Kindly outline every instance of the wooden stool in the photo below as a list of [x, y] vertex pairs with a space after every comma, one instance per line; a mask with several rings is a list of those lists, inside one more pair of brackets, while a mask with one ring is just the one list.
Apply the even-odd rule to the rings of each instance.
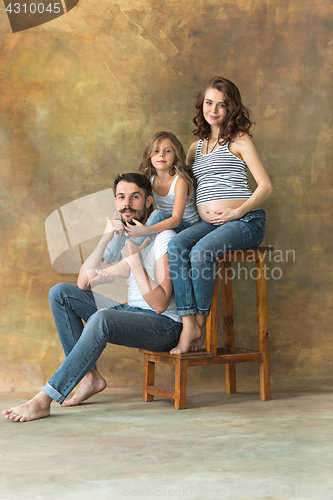
[[[270, 384], [269, 361], [267, 297], [266, 257], [266, 253], [274, 249], [270, 247], [258, 247], [244, 250], [229, 252], [220, 257], [216, 264], [216, 272], [221, 276], [223, 321], [224, 347], [217, 348], [218, 283], [220, 279], [216, 279], [210, 311], [206, 321], [206, 349], [196, 352], [189, 352], [185, 354], [172, 355], [168, 352], [155, 352], [139, 349], [144, 355], [144, 374], [143, 401], [153, 401], [154, 396], [173, 399], [175, 409], [186, 409], [186, 391], [187, 367], [217, 364], [225, 364], [226, 388], [226, 393], [236, 393], [236, 378], [235, 363], [248, 362], [259, 362], [260, 400], [270, 400]], [[255, 262], [256, 276], [258, 351], [235, 347], [234, 336], [232, 286], [232, 280], [228, 273], [232, 261], [243, 262]], [[175, 391], [154, 387], [155, 363], [161, 363], [175, 366]]]

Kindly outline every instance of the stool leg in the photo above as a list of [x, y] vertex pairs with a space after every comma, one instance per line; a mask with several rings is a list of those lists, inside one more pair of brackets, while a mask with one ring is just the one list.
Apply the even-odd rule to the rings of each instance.
[[149, 394], [148, 393], [148, 386], [153, 386], [154, 384], [155, 368], [155, 362], [153, 362], [149, 361], [149, 359], [148, 354], [144, 354], [144, 371], [143, 392], [143, 399], [145, 402], [149, 402], [154, 400], [154, 396]]
[[[206, 351], [211, 352], [215, 356], [217, 353], [217, 338], [218, 316], [218, 280], [216, 277], [214, 288], [212, 300], [210, 307], [209, 313], [206, 318]], [[217, 261], [216, 266], [216, 271], [217, 273], [219, 264]]]
[[174, 405], [175, 409], [186, 409], [186, 393], [187, 371], [187, 364], [186, 360], [178, 359], [177, 358], [175, 366], [175, 392]]
[[[233, 310], [232, 281], [230, 276], [228, 280], [228, 271], [231, 267], [231, 262], [221, 262], [222, 270], [222, 300], [223, 322], [224, 344], [225, 347], [234, 347], [234, 333]], [[226, 393], [236, 393], [236, 372], [235, 363], [230, 363], [225, 365], [226, 389]]]
[[270, 385], [269, 351], [268, 322], [267, 289], [266, 266], [266, 256], [264, 254], [259, 256], [259, 260], [256, 261], [256, 267], [257, 277], [256, 281], [257, 301], [257, 313], [258, 335], [258, 348], [261, 353], [262, 351], [263, 360], [259, 364], [260, 400], [271, 400]]

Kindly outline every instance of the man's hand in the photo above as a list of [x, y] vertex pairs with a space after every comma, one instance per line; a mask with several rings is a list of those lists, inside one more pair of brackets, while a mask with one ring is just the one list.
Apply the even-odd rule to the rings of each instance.
[[115, 218], [111, 219], [107, 216], [107, 222], [103, 235], [105, 237], [110, 241], [112, 240], [114, 233], [119, 234], [120, 238], [124, 236], [124, 226], [122, 222], [119, 218]]

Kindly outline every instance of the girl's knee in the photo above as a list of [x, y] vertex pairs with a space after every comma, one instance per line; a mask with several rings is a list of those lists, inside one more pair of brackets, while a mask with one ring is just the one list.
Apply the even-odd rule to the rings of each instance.
[[176, 235], [169, 241], [167, 246], [169, 261], [171, 262], [176, 260], [176, 257], [179, 253], [179, 248], [177, 244], [177, 239], [175, 242], [175, 240], [177, 237], [177, 235]]
[[160, 210], [154, 210], [149, 217], [147, 221], [146, 225], [151, 226], [156, 224], [170, 217], [171, 217], [171, 215], [165, 213]]
[[214, 263], [216, 260], [216, 256], [214, 250], [205, 248], [199, 243], [195, 245], [192, 249], [190, 253], [190, 257], [191, 263], [200, 262]]

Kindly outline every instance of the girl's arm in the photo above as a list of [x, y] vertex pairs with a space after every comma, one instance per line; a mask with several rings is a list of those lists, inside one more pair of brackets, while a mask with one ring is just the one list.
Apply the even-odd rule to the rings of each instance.
[[133, 226], [128, 224], [126, 229], [130, 237], [136, 237], [144, 235], [155, 234], [161, 232], [165, 230], [177, 228], [180, 224], [182, 220], [186, 205], [187, 198], [188, 192], [188, 186], [186, 181], [181, 176], [177, 180], [175, 187], [175, 198], [172, 212], [172, 216], [160, 222], [151, 226], [144, 226], [133, 218], [133, 222], [135, 222], [136, 226]]
[[243, 134], [238, 136], [232, 144], [232, 153], [240, 157], [246, 163], [254, 178], [257, 184], [257, 187], [249, 199], [248, 199], [239, 207], [235, 209], [229, 208], [216, 211], [216, 216], [210, 219], [211, 223], [219, 225], [240, 218], [248, 212], [257, 208], [269, 197], [273, 190], [273, 189], [270, 179], [262, 161], [251, 139], [248, 134]]

